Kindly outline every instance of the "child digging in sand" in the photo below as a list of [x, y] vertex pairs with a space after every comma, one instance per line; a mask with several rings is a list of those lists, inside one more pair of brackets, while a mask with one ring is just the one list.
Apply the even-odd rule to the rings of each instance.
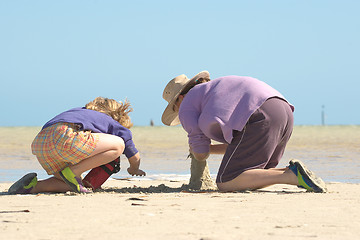
[[[251, 77], [229, 76], [218, 78], [210, 81], [210, 77], [208, 71], [202, 71], [190, 80], [185, 75], [181, 75], [171, 80], [164, 89], [163, 98], [169, 103], [162, 116], [163, 124], [171, 126], [181, 124], [188, 136], [190, 151], [197, 161], [205, 161], [210, 154], [222, 154], [223, 157], [216, 180], [219, 191], [232, 191], [252, 189], [256, 189], [275, 184], [286, 184], [297, 185], [310, 191], [319, 192], [325, 192], [326, 188], [324, 182], [307, 169], [305, 165], [299, 160], [290, 160], [289, 167], [280, 169], [276, 168], [282, 156], [293, 129], [293, 113], [294, 107], [277, 91], [263, 82]], [[211, 144], [211, 139], [223, 144]]]
[[43, 192], [65, 192], [70, 190], [80, 193], [85, 193], [90, 192], [83, 184], [81, 178], [81, 174], [86, 171], [108, 163], [119, 157], [121, 154], [125, 154], [131, 166], [127, 170], [130, 175], [144, 176], [145, 172], [139, 169], [140, 161], [140, 156], [132, 140], [132, 134], [129, 129], [132, 125], [130, 118], [128, 114], [132, 109], [129, 102], [120, 103], [112, 99], [98, 97], [90, 102], [84, 107], [71, 109], [56, 116], [45, 124], [32, 143], [32, 151], [48, 174], [54, 176], [45, 180], [38, 181], [36, 172], [27, 174], [11, 186], [8, 191], [11, 194], [25, 194]]

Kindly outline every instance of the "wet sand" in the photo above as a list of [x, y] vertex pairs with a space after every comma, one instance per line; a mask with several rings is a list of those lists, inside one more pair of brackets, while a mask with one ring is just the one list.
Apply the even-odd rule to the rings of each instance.
[[[359, 146], [360, 126], [295, 126], [293, 133], [285, 152], [284, 156], [280, 162], [278, 167], [285, 167], [292, 158], [300, 159], [313, 171], [327, 182], [331, 182], [360, 183], [360, 177], [359, 173], [360, 165], [360, 150]], [[188, 153], [187, 137], [185, 131], [180, 127], [168, 127], [161, 126], [157, 127], [133, 127], [132, 129], [135, 143], [141, 155], [142, 160], [141, 167], [146, 171], [148, 176], [160, 174], [175, 174], [182, 175], [190, 173], [190, 159], [186, 160]], [[46, 172], [42, 169], [35, 156], [31, 154], [30, 144], [40, 129], [39, 127], [0, 127], [0, 182], [13, 182], [23, 176], [26, 172], [33, 171], [37, 172], [41, 179], [47, 177]], [[208, 162], [210, 173], [214, 175], [217, 173], [221, 158], [220, 154], [209, 157]], [[116, 175], [122, 177], [128, 176], [126, 169], [128, 166], [127, 160], [122, 156], [121, 166], [122, 170]]]

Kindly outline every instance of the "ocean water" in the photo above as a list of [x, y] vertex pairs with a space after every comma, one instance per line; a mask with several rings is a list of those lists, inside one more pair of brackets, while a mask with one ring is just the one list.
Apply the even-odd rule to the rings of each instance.
[[[296, 158], [301, 160], [313, 171], [327, 182], [360, 183], [360, 126], [295, 126], [292, 137], [288, 145], [284, 155], [278, 167], [285, 167], [291, 158]], [[141, 155], [141, 167], [147, 174], [146, 179], [187, 180], [190, 176], [190, 159], [187, 159], [188, 147], [186, 134], [181, 127], [151, 126], [147, 127], [132, 127], [134, 141]], [[14, 182], [28, 172], [37, 172], [40, 179], [49, 177], [31, 153], [30, 145], [41, 127], [0, 127], [0, 182]], [[211, 174], [215, 178], [221, 159], [220, 154], [209, 157], [208, 162]], [[129, 165], [126, 158], [121, 156], [121, 171], [112, 176], [118, 178], [130, 177], [126, 170]]]

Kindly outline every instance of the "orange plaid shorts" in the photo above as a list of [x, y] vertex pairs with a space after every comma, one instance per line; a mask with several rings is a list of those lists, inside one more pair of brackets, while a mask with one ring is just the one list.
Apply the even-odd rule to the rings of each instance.
[[78, 125], [70, 123], [57, 123], [40, 131], [31, 144], [32, 152], [37, 158], [39, 162], [49, 175], [51, 175], [62, 170], [68, 166], [76, 164], [88, 157], [95, 150], [99, 137], [88, 131], [84, 131], [80, 130]]

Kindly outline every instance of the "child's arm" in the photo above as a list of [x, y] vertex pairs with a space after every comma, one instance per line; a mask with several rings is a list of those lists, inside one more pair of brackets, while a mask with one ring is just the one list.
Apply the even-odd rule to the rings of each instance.
[[140, 169], [139, 170], [140, 162], [140, 155], [141, 154], [137, 153], [136, 154], [128, 159], [130, 166], [127, 170], [130, 175], [135, 176], [133, 175], [140, 176], [145, 176], [146, 174], [145, 172]]

